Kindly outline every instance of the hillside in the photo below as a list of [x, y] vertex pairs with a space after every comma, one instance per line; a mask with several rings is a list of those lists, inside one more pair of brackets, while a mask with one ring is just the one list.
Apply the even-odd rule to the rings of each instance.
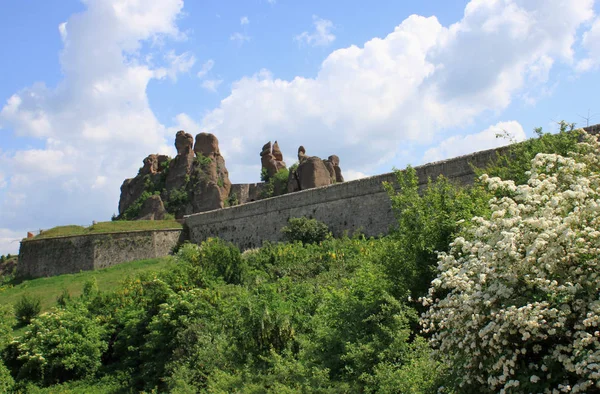
[[170, 267], [174, 263], [168, 258], [163, 259], [143, 260], [123, 264], [95, 271], [87, 271], [75, 274], [70, 274], [22, 281], [18, 280], [9, 281], [0, 287], [0, 304], [13, 305], [25, 294], [41, 300], [42, 311], [47, 311], [56, 304], [56, 298], [66, 290], [71, 296], [78, 297], [82, 292], [84, 284], [91, 280], [95, 280], [100, 291], [111, 291], [119, 287], [122, 281], [128, 277], [132, 277], [147, 272], [153, 272]]

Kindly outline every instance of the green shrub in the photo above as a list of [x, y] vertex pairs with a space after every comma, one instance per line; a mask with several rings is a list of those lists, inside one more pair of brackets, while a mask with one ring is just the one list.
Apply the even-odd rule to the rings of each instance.
[[240, 251], [236, 246], [231, 243], [223, 241], [217, 238], [210, 238], [201, 244], [199, 250], [198, 263], [203, 270], [213, 276], [223, 278], [226, 283], [237, 284], [242, 283], [243, 277], [246, 270], [244, 261], [242, 260]]
[[187, 191], [185, 186], [181, 187], [183, 188], [172, 190], [169, 194], [168, 199], [165, 205], [165, 209], [170, 213], [175, 214], [185, 206], [189, 201], [189, 195]]
[[331, 238], [331, 234], [326, 224], [315, 219], [311, 219], [304, 217], [299, 218], [290, 218], [287, 225], [282, 230], [285, 240], [289, 242], [299, 241], [305, 244], [318, 243], [330, 238]]
[[486, 174], [491, 177], [499, 177], [505, 180], [513, 180], [517, 185], [526, 183], [529, 177], [526, 172], [530, 169], [531, 162], [538, 153], [553, 153], [565, 156], [570, 152], [574, 151], [578, 142], [581, 138], [582, 130], [574, 130], [574, 123], [559, 122], [560, 129], [558, 134], [544, 133], [541, 127], [535, 129], [536, 137], [510, 146], [506, 153], [499, 155], [495, 161], [484, 167], [476, 170], [477, 175]]
[[20, 324], [25, 325], [29, 324], [33, 318], [39, 315], [41, 311], [41, 299], [38, 297], [25, 294], [18, 300], [15, 306], [15, 313], [16, 317]]
[[161, 194], [157, 191], [153, 192], [148, 191], [144, 191], [138, 199], [137, 199], [122, 213], [118, 219], [121, 220], [134, 220], [137, 218], [144, 203], [147, 199], [154, 195], [158, 195]]
[[[390, 238], [397, 240], [396, 257], [390, 261], [388, 274], [401, 280], [412, 280], [413, 284], [412, 289], [419, 295], [424, 294], [433, 278], [437, 260], [437, 253], [449, 250], [449, 244], [453, 239], [469, 222], [475, 216], [485, 216], [489, 211], [487, 204], [491, 194], [478, 185], [471, 187], [462, 187], [451, 182], [441, 175], [434, 181], [430, 180], [424, 189], [420, 191], [416, 170], [409, 166], [405, 171], [396, 171], [398, 191], [390, 184], [383, 184], [390, 198], [393, 212], [399, 225], [390, 233]], [[406, 274], [416, 275], [409, 279]]]
[[203, 169], [207, 169], [208, 167], [212, 162], [212, 158], [203, 155], [199, 152], [196, 153], [195, 162]]
[[68, 289], [64, 288], [61, 293], [57, 298], [56, 301], [58, 306], [62, 307], [66, 307], [69, 303], [71, 299], [71, 295]]
[[283, 168], [271, 177], [268, 176], [267, 173], [261, 174], [261, 179], [265, 181], [264, 189], [263, 187], [260, 197], [263, 198], [267, 198], [282, 195], [287, 193], [287, 186], [289, 174], [289, 169]]
[[87, 309], [80, 305], [74, 307], [55, 311], [41, 315], [33, 321], [18, 343], [19, 359], [23, 363], [18, 374], [18, 378], [48, 384], [86, 377], [93, 375], [101, 367], [101, 355], [107, 348], [107, 343], [102, 339], [106, 332], [98, 318], [89, 318]]
[[4, 364], [0, 358], [0, 393], [7, 393], [11, 392], [15, 382], [8, 369]]
[[236, 193], [231, 193], [227, 200], [225, 205], [230, 207], [239, 205], [239, 201], [238, 197]]
[[268, 174], [268, 172], [266, 168], [262, 167], [261, 170], [260, 177], [261, 181], [266, 183], [269, 182], [270, 178]]

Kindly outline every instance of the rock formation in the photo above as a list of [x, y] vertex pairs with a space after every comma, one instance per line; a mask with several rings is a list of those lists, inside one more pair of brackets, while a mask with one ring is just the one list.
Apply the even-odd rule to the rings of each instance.
[[280, 170], [286, 168], [286, 164], [283, 160], [283, 156], [278, 144], [276, 140], [272, 146], [270, 141], [264, 145], [260, 154], [261, 160], [262, 169], [266, 170], [267, 177], [272, 177]]
[[290, 172], [288, 180], [288, 192], [293, 192], [332, 184], [344, 181], [339, 164], [339, 157], [335, 155], [329, 156], [328, 160], [323, 160], [315, 156], [308, 156], [303, 146], [298, 147], [298, 159], [299, 163], [297, 168]]
[[336, 155], [331, 155], [330, 157], [329, 155], [327, 162], [331, 163], [333, 167], [334, 171], [335, 178], [335, 182], [338, 183], [344, 182], [344, 179], [342, 174], [341, 169], [339, 166], [339, 157]]
[[138, 215], [138, 220], [164, 220], [167, 213], [162, 200], [160, 196], [156, 195], [152, 195], [152, 196], [146, 199], [143, 204]]
[[185, 185], [187, 177], [190, 171], [191, 166], [194, 160], [194, 155], [193, 146], [194, 140], [191, 134], [186, 133], [183, 131], [177, 131], [175, 141], [175, 146], [177, 150], [177, 155], [170, 163], [167, 175], [165, 181], [165, 189], [168, 191], [181, 189]]
[[166, 155], [151, 154], [143, 160], [143, 165], [135, 178], [127, 179], [122, 183], [119, 205], [119, 214], [123, 215], [127, 208], [132, 205], [135, 201], [139, 199], [146, 190], [148, 185], [158, 183], [163, 175], [165, 169], [169, 159]]
[[[171, 160], [168, 156], [154, 154], [146, 157], [136, 177], [124, 181], [121, 187], [121, 194], [119, 204], [119, 217], [127, 219], [162, 219], [167, 212], [179, 217], [188, 214], [222, 208], [229, 195], [231, 186], [224, 160], [220, 153], [217, 139], [213, 134], [201, 133], [197, 135], [194, 144], [194, 138], [189, 134], [182, 131], [178, 131], [175, 138], [175, 146], [177, 150], [177, 156]], [[151, 197], [147, 197], [150, 192]]]
[[229, 196], [231, 185], [228, 172], [225, 165], [225, 161], [219, 150], [218, 140], [214, 135], [206, 133], [201, 133], [196, 136], [194, 148], [196, 155], [196, 159], [192, 165], [190, 173], [190, 181], [187, 187], [189, 198], [189, 203], [185, 210], [185, 214], [207, 211], [224, 207], [225, 203]]

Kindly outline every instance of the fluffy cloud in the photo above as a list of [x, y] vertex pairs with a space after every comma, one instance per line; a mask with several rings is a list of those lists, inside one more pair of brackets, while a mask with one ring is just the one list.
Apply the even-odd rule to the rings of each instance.
[[[265, 141], [277, 139], [284, 150], [293, 150], [302, 143], [309, 153], [325, 157], [335, 152], [340, 155], [342, 169], [368, 173], [385, 164], [394, 165], [391, 161], [405, 144], [427, 146], [442, 129], [460, 126], [489, 111], [500, 111], [508, 106], [515, 97], [521, 97], [547, 80], [554, 62], [574, 63], [572, 45], [577, 38], [577, 29], [593, 17], [593, 0], [526, 0], [473, 0], [467, 5], [462, 19], [446, 28], [434, 17], [410, 16], [385, 37], [372, 39], [361, 46], [352, 46], [333, 51], [323, 62], [316, 78], [297, 77], [291, 80], [277, 79], [267, 69], [233, 83], [231, 93], [218, 107], [203, 118], [200, 124], [216, 135], [235, 157], [237, 168], [246, 168], [249, 175], [256, 162], [256, 152], [246, 147], [260, 147]], [[237, 181], [250, 181], [256, 179], [231, 170], [232, 178]], [[242, 149], [227, 147], [228, 141], [240, 136]]]
[[[60, 59], [64, 79], [53, 89], [39, 82], [11, 96], [0, 111], [0, 124], [17, 135], [38, 139], [43, 147], [2, 153], [0, 166], [5, 172], [5, 187], [0, 195], [0, 223], [9, 228], [37, 228], [69, 223], [89, 223], [93, 220], [106, 220], [116, 210], [120, 184], [124, 178], [135, 173], [145, 155], [158, 151], [171, 151], [172, 138], [158, 121], [149, 106], [146, 89], [150, 80], [168, 77], [174, 80], [179, 72], [189, 71], [196, 59], [189, 53], [178, 54], [162, 50], [165, 39], [186, 39], [175, 24], [183, 6], [183, 0], [117, 1], [98, 0], [85, 2], [87, 9], [81, 13], [73, 15], [58, 29], [64, 44]], [[160, 59], [162, 64], [154, 66], [151, 59]]]
[[516, 121], [510, 121], [506, 122], [500, 122], [478, 133], [466, 135], [461, 135], [453, 136], [444, 140], [436, 146], [427, 150], [424, 155], [423, 162], [427, 163], [455, 157], [478, 151], [495, 148], [507, 145], [514, 142], [519, 142], [526, 139], [526, 135], [521, 125]]
[[335, 35], [330, 32], [333, 28], [333, 24], [330, 20], [322, 19], [315, 15], [313, 17], [313, 23], [315, 30], [311, 33], [305, 31], [295, 37], [295, 41], [313, 46], [326, 46], [332, 43], [336, 39]]
[[250, 22], [248, 17], [246, 16], [244, 16], [240, 18], [240, 23], [242, 26], [245, 25], [249, 24]]
[[168, 64], [168, 67], [156, 70], [155, 74], [158, 78], [162, 78], [164, 76], [168, 76], [171, 80], [176, 81], [178, 74], [188, 72], [194, 65], [196, 61], [195, 57], [189, 51], [183, 53], [179, 55], [175, 54], [175, 52], [171, 50], [164, 57]]
[[579, 71], [588, 71], [599, 66], [600, 64], [600, 17], [597, 17], [589, 30], [583, 34], [582, 45], [588, 52], [588, 57], [580, 61], [577, 66]]

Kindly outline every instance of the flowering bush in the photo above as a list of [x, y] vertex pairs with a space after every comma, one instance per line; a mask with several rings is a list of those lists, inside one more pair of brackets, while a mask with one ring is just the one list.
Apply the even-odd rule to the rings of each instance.
[[599, 392], [600, 383], [600, 144], [593, 137], [585, 136], [574, 152], [564, 156], [553, 154], [538, 154], [532, 161], [528, 184], [515, 186], [514, 182], [482, 176], [482, 181], [498, 196], [490, 201], [491, 215], [489, 219], [479, 217], [474, 219], [475, 225], [454, 241], [448, 254], [441, 253], [438, 262], [439, 273], [423, 303], [432, 306], [423, 319], [424, 331], [432, 333], [432, 342], [439, 357], [446, 362], [462, 392], [540, 392], [549, 393], [572, 392]]
[[37, 380], [47, 384], [85, 377], [92, 375], [101, 367], [101, 355], [107, 348], [107, 344], [104, 340], [105, 330], [97, 319], [90, 318], [87, 311], [84, 307], [77, 305], [70, 308], [45, 313], [34, 319], [23, 336], [18, 342], [19, 360], [23, 363], [18, 375], [33, 381]]

